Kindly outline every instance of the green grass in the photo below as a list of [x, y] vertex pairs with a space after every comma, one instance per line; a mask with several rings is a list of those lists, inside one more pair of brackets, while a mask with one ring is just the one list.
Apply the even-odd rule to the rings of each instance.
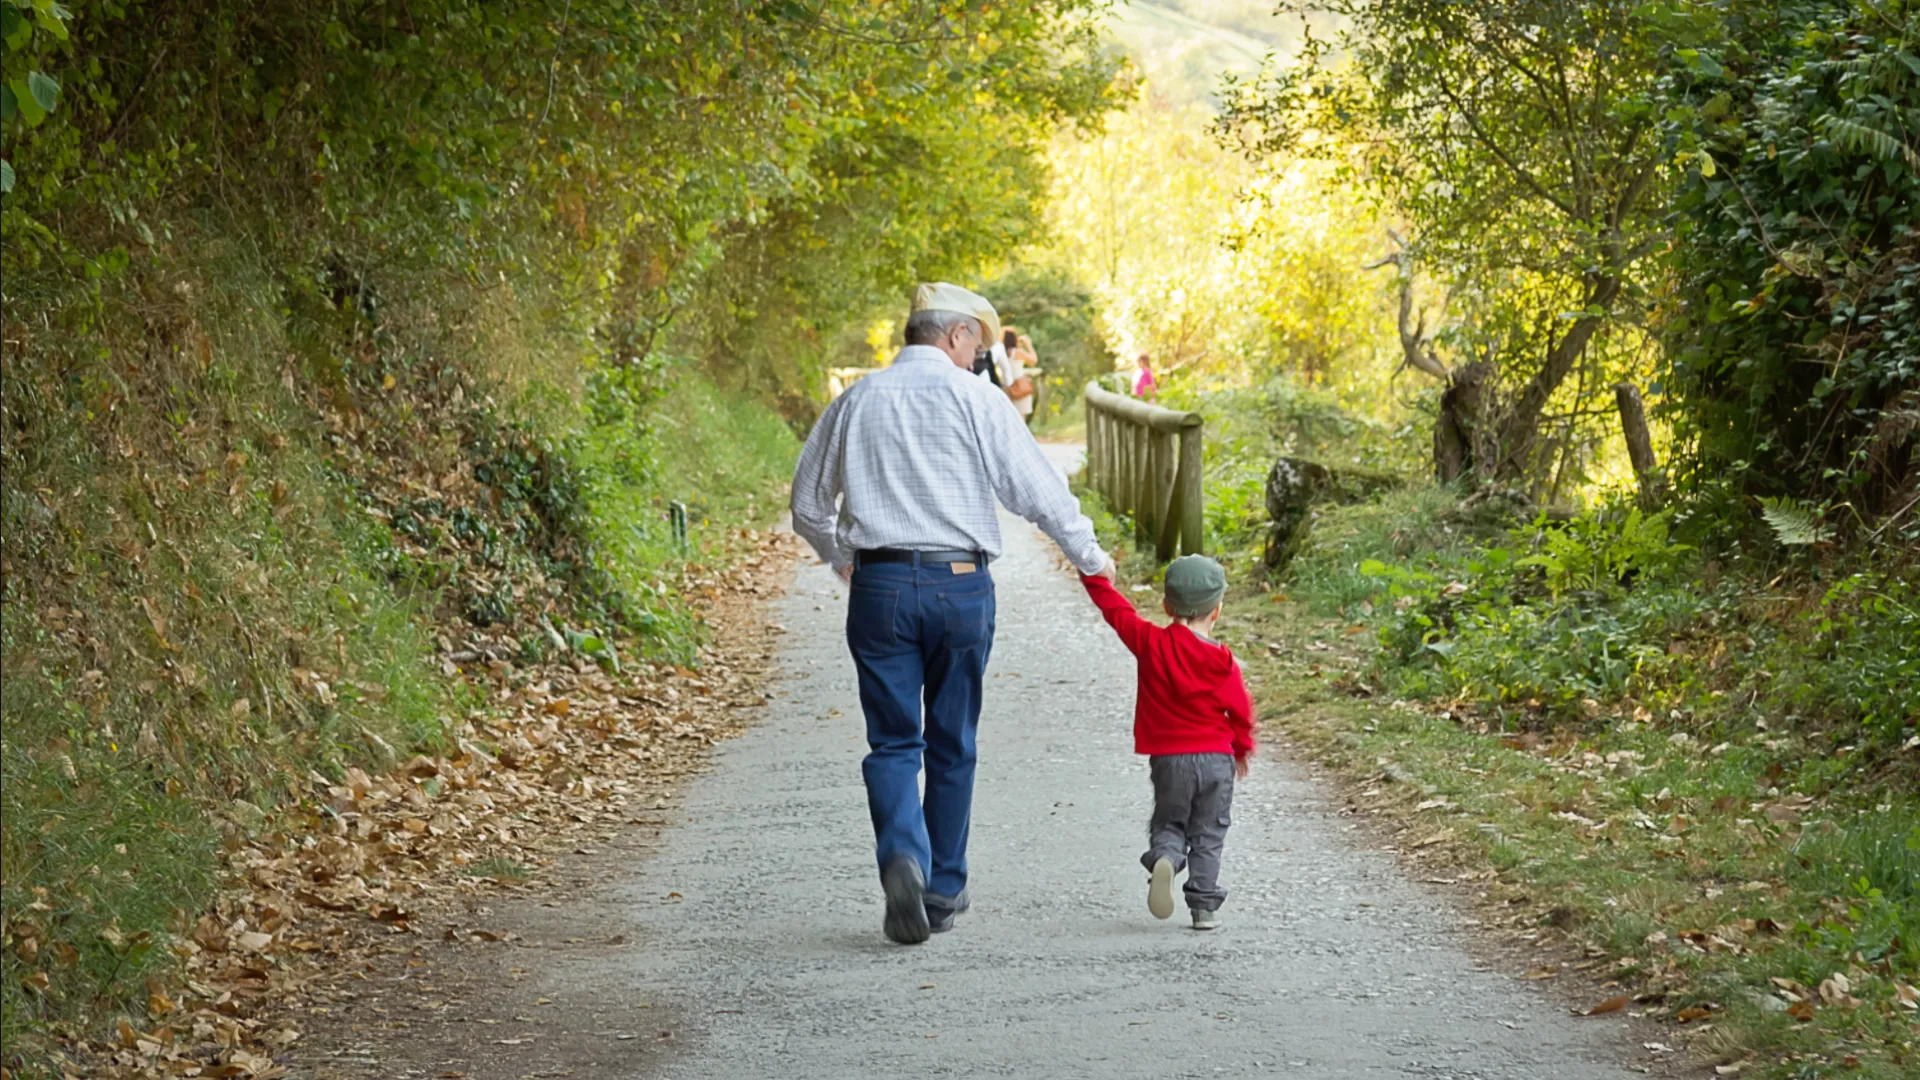
[[1286, 590], [1323, 615], [1333, 616], [1355, 611], [1382, 592], [1380, 578], [1361, 571], [1362, 564], [1370, 559], [1391, 560], [1436, 569], [1462, 560], [1488, 532], [1470, 521], [1449, 520], [1449, 512], [1457, 503], [1457, 495], [1444, 487], [1424, 485], [1389, 493], [1374, 502], [1324, 512], [1312, 525], [1305, 553], [1288, 572]]
[[[621, 651], [691, 662], [702, 634], [680, 589], [685, 559], [719, 569], [751, 542], [739, 533], [772, 521], [798, 441], [768, 409], [722, 393], [686, 368], [655, 373], [644, 393], [612, 411], [583, 392], [578, 342], [492, 340], [527, 359], [494, 405], [495, 374], [438, 357], [491, 355], [488, 340], [433, 329], [466, 322], [439, 311], [414, 321], [396, 300], [380, 337], [227, 251], [188, 248], [175, 257], [226, 287], [165, 294], [163, 315], [133, 279], [103, 299], [93, 337], [80, 344], [47, 336], [3, 367], [5, 590], [0, 599], [0, 863], [0, 1059], [15, 1069], [44, 1036], [144, 1012], [147, 979], [170, 971], [172, 935], [193, 924], [219, 885], [224, 837], [260, 826], [264, 814], [352, 764], [377, 769], [444, 739], [447, 722], [484, 703], [471, 688], [439, 674], [434, 637], [507, 632], [543, 647], [533, 614], [619, 638]], [[690, 551], [683, 557], [666, 529], [665, 506], [675, 498], [691, 506]], [[168, 349], [148, 336], [163, 316], [181, 345]], [[487, 477], [457, 497], [435, 477]], [[465, 621], [491, 601], [488, 628]]]
[[[1894, 982], [1920, 983], [1920, 963], [1905, 943], [1920, 939], [1920, 800], [1895, 790], [1828, 795], [1785, 825], [1768, 819], [1767, 808], [1796, 806], [1795, 752], [1758, 734], [1725, 747], [1673, 743], [1672, 732], [1643, 725], [1559, 736], [1536, 749], [1426, 709], [1397, 708], [1355, 699], [1340, 689], [1338, 651], [1354, 645], [1345, 623], [1319, 620], [1293, 602], [1271, 604], [1257, 594], [1234, 597], [1220, 632], [1243, 656], [1263, 717], [1357, 780], [1392, 789], [1380, 807], [1428, 832], [1445, 828], [1450, 842], [1497, 871], [1494, 897], [1529, 897], [1517, 907], [1537, 926], [1562, 925], [1575, 940], [1598, 945], [1631, 989], [1653, 996], [1641, 1005], [1669, 1017], [1690, 1006], [1710, 1006], [1717, 1029], [1706, 1044], [1716, 1063], [1754, 1057], [1747, 1075], [1773, 1078], [1842, 1075], [1841, 1059], [1851, 1053], [1861, 1064], [1843, 1075], [1891, 1079], [1908, 1075], [1917, 1049], [1912, 1015], [1895, 1004]], [[1779, 976], [1813, 989], [1830, 975], [1851, 972], [1857, 1009], [1818, 1007], [1805, 1024], [1760, 1006]], [[1412, 787], [1379, 781], [1383, 760], [1414, 780]], [[1723, 935], [1739, 952], [1689, 942], [1694, 934]], [[1365, 665], [1363, 649], [1343, 656], [1347, 672]], [[1742, 930], [1745, 920], [1770, 920], [1779, 930]], [[1423, 812], [1414, 807], [1434, 799], [1452, 805]]]
[[669, 531], [668, 503], [677, 500], [688, 505], [688, 540], [696, 557], [722, 561], [738, 546], [739, 530], [764, 528], [782, 512], [781, 494], [800, 446], [796, 436], [779, 417], [760, 404], [725, 393], [696, 375], [685, 373], [646, 406], [604, 410], [572, 442], [576, 458], [590, 478], [589, 499], [595, 534], [610, 568], [630, 588], [645, 589], [682, 560]]
[[64, 379], [30, 363], [8, 366], [5, 519], [9, 565], [0, 610], [0, 714], [0, 899], [6, 911], [5, 950], [0, 952], [0, 1006], [9, 1054], [23, 1035], [140, 1005], [145, 978], [170, 966], [169, 934], [200, 909], [215, 882], [222, 828], [239, 828], [302, 787], [308, 770], [379, 761], [388, 748], [433, 744], [460, 699], [429, 667], [430, 641], [416, 602], [390, 588], [371, 558], [376, 533], [297, 419], [303, 410], [282, 387], [277, 366], [285, 343], [271, 325], [244, 320], [213, 325], [211, 362], [181, 356], [140, 370], [112, 363], [82, 363]]
[[532, 876], [532, 869], [511, 859], [501, 858], [492, 858], [475, 862], [465, 867], [465, 873], [469, 876], [479, 878], [490, 878], [510, 882], [524, 881]]

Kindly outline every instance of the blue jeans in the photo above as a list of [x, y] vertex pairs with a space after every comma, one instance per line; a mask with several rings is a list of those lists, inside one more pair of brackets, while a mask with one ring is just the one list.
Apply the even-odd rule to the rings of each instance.
[[[943, 564], [878, 563], [859, 567], [853, 575], [847, 622], [848, 643], [856, 666], [870, 749], [862, 765], [881, 870], [903, 855], [916, 859], [925, 877], [930, 906], [957, 903], [967, 882], [966, 856], [976, 757], [975, 738], [982, 701], [983, 679], [995, 628], [995, 587], [984, 565], [958, 575]], [[924, 803], [917, 782], [924, 758], [926, 773]]]

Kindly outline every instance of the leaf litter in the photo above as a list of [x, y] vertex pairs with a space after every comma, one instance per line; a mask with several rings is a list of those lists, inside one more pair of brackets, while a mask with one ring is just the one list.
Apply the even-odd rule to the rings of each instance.
[[[48, 1056], [65, 1080], [152, 1080], [203, 1077], [212, 1080], [271, 1080], [292, 1075], [293, 1048], [305, 1035], [301, 1018], [351, 1006], [355, 993], [324, 988], [368, 979], [429, 937], [426, 925], [445, 924], [436, 940], [465, 947], [505, 942], [514, 934], [465, 923], [478, 894], [521, 888], [558, 856], [625, 827], [658, 826], [673, 785], [704, 766], [710, 746], [741, 731], [766, 700], [762, 688], [777, 629], [762, 619], [761, 603], [781, 591], [798, 546], [790, 534], [741, 529], [738, 538], [750, 553], [729, 570], [689, 567], [683, 591], [701, 600], [718, 632], [694, 668], [661, 663], [629, 665], [617, 674], [576, 654], [526, 668], [493, 658], [518, 651], [511, 639], [445, 650], [442, 661], [487, 694], [487, 705], [458, 722], [440, 754], [417, 754], [378, 776], [350, 766], [337, 782], [311, 773], [306, 798], [271, 815], [234, 813], [224, 824], [226, 886], [210, 906], [163, 943], [179, 960], [178, 977], [149, 983], [145, 1018], [121, 1016], [104, 1033], [63, 1030]], [[526, 1045], [532, 1035], [496, 1039], [500, 1045]]]

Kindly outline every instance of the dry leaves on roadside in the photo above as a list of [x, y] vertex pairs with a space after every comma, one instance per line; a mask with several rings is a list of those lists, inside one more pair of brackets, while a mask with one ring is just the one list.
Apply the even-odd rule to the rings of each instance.
[[1594, 1004], [1583, 1010], [1579, 1009], [1573, 1010], [1577, 1015], [1588, 1016], [1603, 1015], [1619, 1011], [1624, 1008], [1631, 1000], [1630, 996], [1624, 994], [1610, 997]]
[[[356, 991], [342, 987], [392, 964], [395, 943], [435, 940], [471, 948], [509, 940], [512, 934], [461, 924], [465, 902], [484, 891], [515, 890], [559, 856], [639, 821], [637, 813], [662, 809], [674, 783], [703, 766], [710, 745], [739, 731], [765, 699], [761, 689], [773, 631], [759, 623], [759, 601], [779, 590], [795, 547], [791, 536], [742, 532], [741, 540], [758, 544], [758, 558], [729, 572], [690, 577], [685, 592], [709, 598], [710, 619], [727, 633], [705, 651], [699, 669], [636, 663], [618, 678], [579, 658], [522, 670], [501, 659], [513, 644], [470, 639], [448, 659], [488, 692], [489, 706], [454, 725], [440, 754], [413, 756], [381, 776], [348, 767], [337, 782], [309, 775], [308, 798], [272, 816], [235, 812], [227, 827], [230, 887], [169, 944], [182, 963], [180, 981], [148, 986], [146, 1024], [123, 1017], [105, 1037], [70, 1039], [56, 1051], [69, 1076], [121, 1080], [193, 1077], [215, 1080], [269, 1080], [288, 1075], [289, 1050], [303, 1035], [295, 1018], [308, 1008], [351, 1010]], [[447, 924], [431, 940], [420, 933], [429, 921]]]

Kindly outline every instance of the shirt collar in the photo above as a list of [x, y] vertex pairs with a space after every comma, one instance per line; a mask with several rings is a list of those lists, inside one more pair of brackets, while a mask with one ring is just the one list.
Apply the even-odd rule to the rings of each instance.
[[948, 354], [938, 348], [928, 345], [907, 345], [895, 356], [894, 363], [930, 361], [934, 361], [950, 367], [954, 366]]

